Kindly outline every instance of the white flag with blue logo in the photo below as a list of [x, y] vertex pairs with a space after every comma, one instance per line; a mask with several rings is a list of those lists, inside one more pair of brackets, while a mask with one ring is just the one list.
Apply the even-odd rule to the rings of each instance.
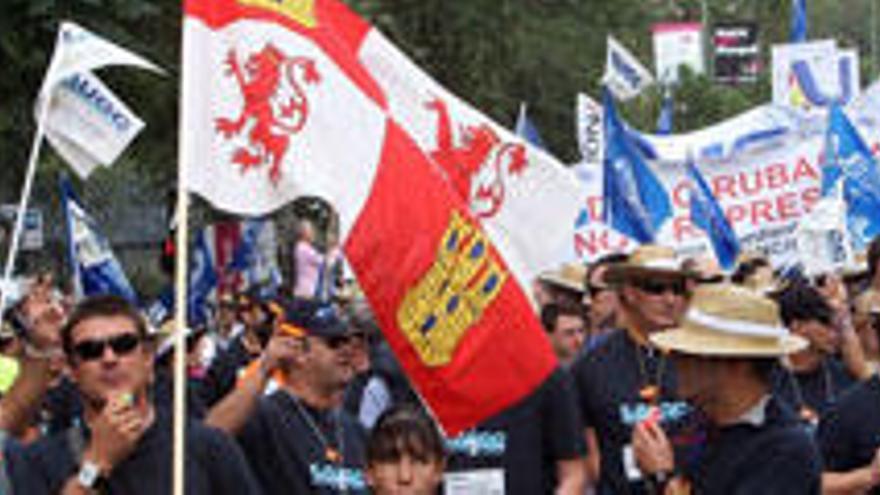
[[46, 137], [56, 151], [73, 169], [82, 178], [86, 178], [100, 165], [111, 166], [146, 125], [141, 119], [90, 71], [73, 74], [56, 85], [46, 117]]
[[161, 73], [161, 69], [142, 57], [96, 35], [73, 23], [65, 22], [61, 26], [52, 59], [41, 88], [35, 110], [38, 120], [43, 113], [43, 106], [47, 105], [45, 126], [47, 138], [56, 150], [71, 166], [81, 178], [85, 178], [99, 165], [110, 166], [145, 125], [92, 71], [101, 67], [113, 65], [133, 66]]
[[113, 252], [109, 242], [100, 232], [95, 221], [84, 209], [76, 197], [68, 180], [62, 179], [60, 183], [63, 208], [66, 220], [67, 234], [68, 256], [73, 276], [74, 289], [78, 298], [101, 294], [113, 294], [121, 296], [133, 302], [137, 302], [137, 297]]
[[634, 55], [612, 36], [607, 37], [607, 55], [605, 73], [602, 81], [605, 86], [609, 88], [616, 98], [620, 100], [628, 100], [638, 95], [646, 88], [653, 84], [654, 80], [649, 70], [641, 64]]
[[826, 139], [826, 162], [823, 167], [823, 193], [830, 194], [839, 180], [843, 180], [843, 194], [847, 210], [847, 226], [855, 253], [863, 250], [871, 240], [880, 233], [880, 171], [870, 150], [840, 106], [834, 103], [829, 114], [828, 133]]

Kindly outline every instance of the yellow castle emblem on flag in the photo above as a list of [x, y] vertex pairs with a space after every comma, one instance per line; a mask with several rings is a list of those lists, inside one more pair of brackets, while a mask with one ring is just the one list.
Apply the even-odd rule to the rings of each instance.
[[314, 28], [317, 24], [317, 20], [315, 16], [314, 9], [315, 0], [238, 0], [239, 4], [262, 8], [288, 17], [308, 28]]
[[484, 311], [495, 299], [509, 276], [499, 262], [491, 256], [490, 245], [483, 232], [458, 213], [453, 212], [449, 225], [442, 238], [435, 261], [414, 287], [407, 292], [397, 312], [397, 322], [406, 337], [414, 347], [423, 363], [428, 366], [435, 367], [446, 365], [452, 360], [455, 350], [469, 328], [479, 321]]

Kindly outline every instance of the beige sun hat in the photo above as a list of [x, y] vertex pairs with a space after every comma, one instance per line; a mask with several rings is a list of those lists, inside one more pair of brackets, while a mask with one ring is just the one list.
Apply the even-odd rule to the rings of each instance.
[[538, 277], [539, 280], [550, 285], [580, 293], [585, 292], [585, 281], [587, 269], [582, 263], [565, 263], [555, 270], [543, 272]]
[[778, 357], [799, 351], [807, 347], [807, 341], [801, 337], [790, 333], [781, 322], [777, 304], [771, 300], [746, 288], [726, 283], [722, 284], [699, 286], [694, 292], [687, 312], [680, 327], [650, 335], [650, 341], [661, 349], [699, 356], [759, 358]]
[[629, 256], [627, 261], [609, 266], [604, 276], [605, 282], [612, 285], [618, 285], [624, 281], [637, 277], [647, 276], [652, 277], [683, 277], [687, 274], [682, 268], [674, 250], [665, 246], [650, 244], [638, 246]]

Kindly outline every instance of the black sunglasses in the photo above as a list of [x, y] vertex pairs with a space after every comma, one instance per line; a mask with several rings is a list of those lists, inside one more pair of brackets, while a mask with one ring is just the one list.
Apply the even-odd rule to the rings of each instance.
[[133, 333], [125, 333], [103, 340], [84, 340], [75, 344], [72, 348], [77, 357], [84, 361], [89, 361], [99, 359], [105, 353], [105, 348], [109, 346], [117, 356], [123, 356], [128, 354], [135, 350], [141, 342], [141, 338], [137, 335]]
[[681, 296], [685, 295], [687, 291], [687, 287], [684, 280], [668, 281], [662, 281], [656, 280], [644, 279], [631, 282], [635, 287], [644, 292], [653, 295], [660, 295], [667, 292], [672, 292], [674, 295]]

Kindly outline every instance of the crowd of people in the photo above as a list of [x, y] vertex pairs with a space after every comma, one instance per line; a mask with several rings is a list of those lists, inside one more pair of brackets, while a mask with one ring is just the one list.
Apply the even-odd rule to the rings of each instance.
[[509, 408], [454, 437], [445, 437], [392, 354], [364, 298], [334, 295], [328, 266], [339, 264], [338, 252], [314, 248], [314, 231], [304, 226], [294, 250], [297, 276], [286, 297], [263, 297], [256, 291], [220, 295], [210, 321], [190, 329], [176, 329], [171, 321], [154, 328], [133, 304], [114, 295], [96, 295], [75, 302], [60, 295], [51, 276], [39, 275], [4, 313], [0, 339], [0, 494], [162, 494], [172, 488], [173, 335], [185, 331], [187, 372], [185, 488], [186, 494], [567, 494], [745, 494], [880, 493], [880, 239], [869, 245], [863, 271], [809, 277], [794, 269], [780, 273], [761, 255], [743, 255], [730, 275], [702, 259], [679, 260], [672, 248], [644, 244], [629, 254], [611, 254], [588, 264], [567, 264], [541, 274], [532, 288], [537, 313], [560, 364], [537, 389]]

